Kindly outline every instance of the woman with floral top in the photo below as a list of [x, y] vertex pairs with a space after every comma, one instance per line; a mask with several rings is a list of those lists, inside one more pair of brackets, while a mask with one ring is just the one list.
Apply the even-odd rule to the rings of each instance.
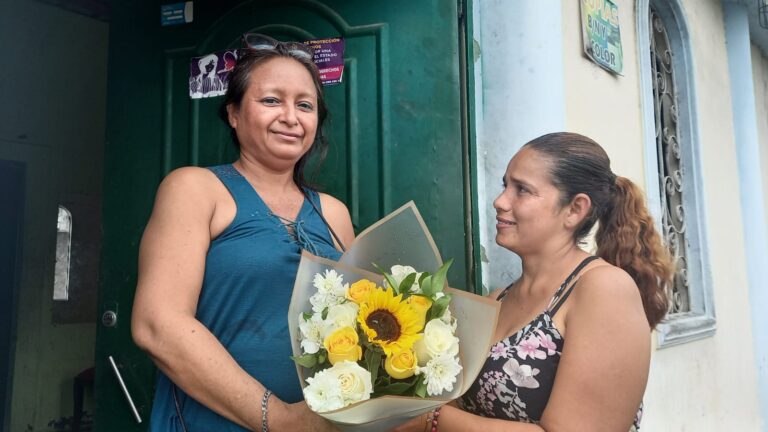
[[[503, 179], [504, 189], [493, 203], [497, 213], [497, 243], [522, 258], [522, 276], [512, 284], [489, 295], [502, 303], [494, 343], [484, 366], [470, 390], [454, 402], [397, 428], [398, 432], [424, 431], [593, 432], [638, 431], [650, 360], [650, 332], [665, 315], [668, 303], [666, 291], [675, 267], [654, 226], [641, 192], [630, 180], [612, 173], [607, 153], [591, 139], [571, 132], [544, 135], [526, 144], [510, 161]], [[595, 257], [579, 247], [597, 222]]]

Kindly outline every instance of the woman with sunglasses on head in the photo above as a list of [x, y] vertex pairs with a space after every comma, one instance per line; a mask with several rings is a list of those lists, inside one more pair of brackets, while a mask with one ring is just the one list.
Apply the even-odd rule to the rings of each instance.
[[[503, 190], [493, 203], [497, 214], [497, 244], [521, 256], [522, 276], [511, 285], [489, 295], [502, 303], [493, 346], [473, 386], [458, 400], [399, 427], [397, 432], [451, 431], [566, 432], [623, 432], [639, 430], [641, 403], [648, 376], [650, 359], [650, 332], [667, 312], [666, 289], [673, 275], [673, 262], [654, 228], [654, 222], [646, 208], [642, 193], [629, 179], [613, 174], [607, 153], [591, 139], [574, 133], [557, 133], [541, 136], [526, 144], [510, 161], [503, 179]], [[579, 246], [597, 223], [595, 257]]]
[[311, 49], [301, 44], [279, 42], [265, 36], [251, 34], [243, 37], [250, 49], [243, 50], [232, 73], [220, 117], [229, 125], [240, 154], [235, 163], [207, 168], [187, 167], [173, 171], [162, 181], [140, 248], [138, 283], [133, 311], [132, 330], [135, 342], [151, 356], [160, 370], [150, 425], [150, 431], [333, 431], [332, 425], [309, 410], [304, 402], [291, 352], [287, 313], [301, 251], [337, 260], [344, 245], [355, 238], [347, 208], [338, 200], [310, 189], [303, 175], [310, 154], [323, 153], [327, 144], [321, 130], [327, 114], [318, 72], [312, 60]]

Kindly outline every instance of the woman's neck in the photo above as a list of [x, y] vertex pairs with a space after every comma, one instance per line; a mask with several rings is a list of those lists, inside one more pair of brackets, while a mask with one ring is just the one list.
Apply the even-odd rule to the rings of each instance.
[[576, 245], [572, 243], [545, 253], [521, 256], [523, 273], [521, 277], [517, 283], [520, 289], [529, 293], [533, 293], [543, 290], [549, 291], [554, 287], [559, 286], [562, 282], [581, 260], [590, 255]]
[[262, 191], [279, 194], [286, 193], [299, 190], [293, 179], [293, 166], [286, 169], [275, 169], [268, 167], [252, 158], [246, 155], [241, 153], [240, 158], [233, 164], [254, 187]]

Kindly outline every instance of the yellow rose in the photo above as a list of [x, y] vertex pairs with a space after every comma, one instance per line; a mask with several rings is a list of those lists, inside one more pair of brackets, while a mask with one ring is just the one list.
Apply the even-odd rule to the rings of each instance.
[[377, 287], [375, 283], [365, 279], [361, 279], [350, 286], [346, 293], [346, 298], [359, 305], [367, 299], [371, 291]]
[[356, 331], [351, 327], [342, 327], [326, 337], [323, 344], [328, 354], [329, 361], [333, 365], [339, 361], [347, 360], [354, 362], [359, 361], [362, 356], [362, 350], [358, 343], [359, 339]]
[[392, 378], [399, 379], [403, 379], [408, 378], [414, 375], [418, 363], [415, 353], [411, 350], [404, 350], [386, 357], [385, 361], [385, 370]]
[[432, 301], [427, 297], [419, 295], [412, 295], [406, 299], [406, 303], [412, 306], [412, 308], [420, 313], [424, 314], [428, 311], [432, 304]]

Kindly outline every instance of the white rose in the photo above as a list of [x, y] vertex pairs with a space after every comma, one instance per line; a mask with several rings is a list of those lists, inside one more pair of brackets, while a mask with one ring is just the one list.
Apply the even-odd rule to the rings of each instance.
[[304, 352], [310, 354], [317, 353], [322, 345], [328, 324], [322, 319], [321, 314], [317, 313], [312, 315], [310, 319], [306, 320], [304, 319], [301, 313], [299, 317], [299, 329], [301, 333], [301, 346]]
[[330, 306], [326, 318], [327, 327], [322, 335], [324, 338], [337, 329], [344, 327], [349, 327], [356, 328], [357, 317], [359, 306], [353, 302], [344, 303]]
[[418, 281], [422, 273], [421, 272], [417, 272], [414, 268], [410, 266], [395, 265], [391, 267], [390, 272], [393, 278], [398, 285], [398, 287], [407, 276], [413, 273], [416, 273], [416, 278], [413, 284], [410, 289], [410, 291], [415, 293], [420, 292], [420, 286]]
[[421, 366], [425, 365], [432, 358], [443, 355], [451, 356], [457, 356], [459, 349], [459, 339], [453, 333], [452, 325], [446, 323], [440, 319], [436, 318], [428, 322], [425, 327], [423, 337], [414, 344], [414, 350]]
[[356, 363], [347, 360], [338, 362], [326, 371], [336, 377], [337, 381], [337, 385], [340, 389], [345, 406], [357, 402], [369, 399], [373, 389], [371, 373]]
[[344, 401], [337, 377], [327, 369], [318, 372], [312, 377], [306, 379], [308, 384], [303, 391], [306, 402], [311, 409], [316, 412], [323, 412], [330, 411], [344, 407]]

